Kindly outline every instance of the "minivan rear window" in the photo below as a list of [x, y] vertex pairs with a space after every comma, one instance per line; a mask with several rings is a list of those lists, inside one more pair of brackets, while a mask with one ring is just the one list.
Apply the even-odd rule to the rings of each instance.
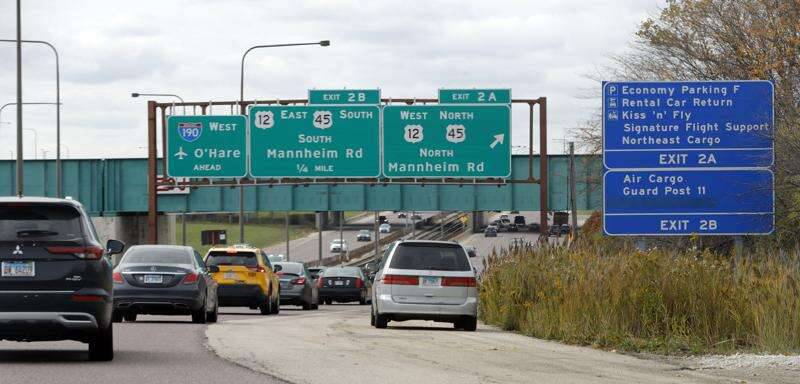
[[0, 204], [0, 241], [22, 241], [27, 240], [50, 241], [75, 241], [83, 238], [82, 221], [80, 212], [74, 207], [63, 204], [16, 203]]
[[215, 265], [217, 266], [222, 265], [241, 266], [254, 267], [259, 265], [255, 253], [251, 252], [243, 252], [229, 253], [225, 251], [211, 251], [205, 261], [207, 265]]
[[426, 270], [449, 271], [471, 271], [470, 265], [466, 254], [461, 246], [453, 244], [400, 243], [395, 251], [390, 264], [390, 268], [399, 269]]

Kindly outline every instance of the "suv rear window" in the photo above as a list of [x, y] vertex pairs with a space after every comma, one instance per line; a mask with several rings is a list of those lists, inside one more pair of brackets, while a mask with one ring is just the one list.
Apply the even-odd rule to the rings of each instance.
[[222, 265], [243, 266], [254, 267], [258, 265], [258, 261], [254, 252], [243, 252], [229, 253], [225, 251], [211, 251], [205, 261], [208, 266], [215, 265], [217, 266]]
[[168, 248], [146, 247], [137, 247], [133, 246], [125, 254], [121, 262], [127, 264], [185, 264], [192, 265], [192, 255], [185, 250]]
[[400, 243], [395, 251], [390, 264], [390, 268], [401, 269], [424, 270], [451, 271], [470, 271], [470, 265], [466, 255], [462, 247], [456, 244], [436, 244], [414, 243]]
[[14, 204], [0, 204], [0, 241], [40, 240], [38, 241], [75, 241], [83, 238], [83, 234], [81, 213], [75, 208], [69, 205], [61, 204], [12, 203]]

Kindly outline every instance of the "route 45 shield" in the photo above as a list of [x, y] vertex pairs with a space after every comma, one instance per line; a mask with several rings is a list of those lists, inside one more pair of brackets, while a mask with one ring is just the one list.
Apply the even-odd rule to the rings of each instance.
[[202, 123], [184, 122], [183, 123], [179, 123], [177, 128], [179, 136], [186, 142], [193, 142], [200, 138], [203, 128]]

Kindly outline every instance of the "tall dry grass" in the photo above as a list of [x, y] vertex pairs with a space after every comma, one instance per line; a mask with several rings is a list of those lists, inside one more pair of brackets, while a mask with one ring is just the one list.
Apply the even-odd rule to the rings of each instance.
[[765, 249], [758, 250], [736, 265], [727, 257], [707, 252], [671, 249], [656, 249], [643, 252], [619, 242], [596, 239], [573, 244], [572, 248], [552, 247], [504, 250], [489, 257], [480, 287], [480, 316], [485, 322], [536, 337], [607, 348], [670, 353], [726, 353], [742, 350], [777, 353], [799, 352], [800, 345], [800, 254], [772, 251]]

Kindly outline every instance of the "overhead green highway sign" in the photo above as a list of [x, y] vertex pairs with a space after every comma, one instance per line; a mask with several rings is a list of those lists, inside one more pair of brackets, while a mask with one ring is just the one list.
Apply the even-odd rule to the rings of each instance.
[[439, 89], [439, 104], [511, 104], [511, 89]]
[[506, 105], [413, 105], [409, 106], [385, 106], [383, 112], [384, 125], [383, 134], [383, 175], [389, 178], [420, 177], [494, 178], [504, 178], [510, 176], [511, 150], [510, 140], [511, 126], [510, 107]]
[[172, 177], [215, 178], [244, 177], [247, 173], [246, 161], [247, 121], [245, 116], [237, 115], [198, 115], [194, 116], [167, 116], [167, 174]]
[[249, 109], [251, 162], [250, 172], [253, 177], [351, 178], [364, 177], [373, 178], [379, 176], [379, 160], [380, 111], [378, 106], [341, 106], [328, 105], [324, 106], [254, 106]]
[[381, 101], [379, 89], [345, 90], [318, 90], [309, 90], [309, 104], [328, 104], [341, 105], [345, 104], [349, 105], [353, 104], [368, 105], [378, 105]]

